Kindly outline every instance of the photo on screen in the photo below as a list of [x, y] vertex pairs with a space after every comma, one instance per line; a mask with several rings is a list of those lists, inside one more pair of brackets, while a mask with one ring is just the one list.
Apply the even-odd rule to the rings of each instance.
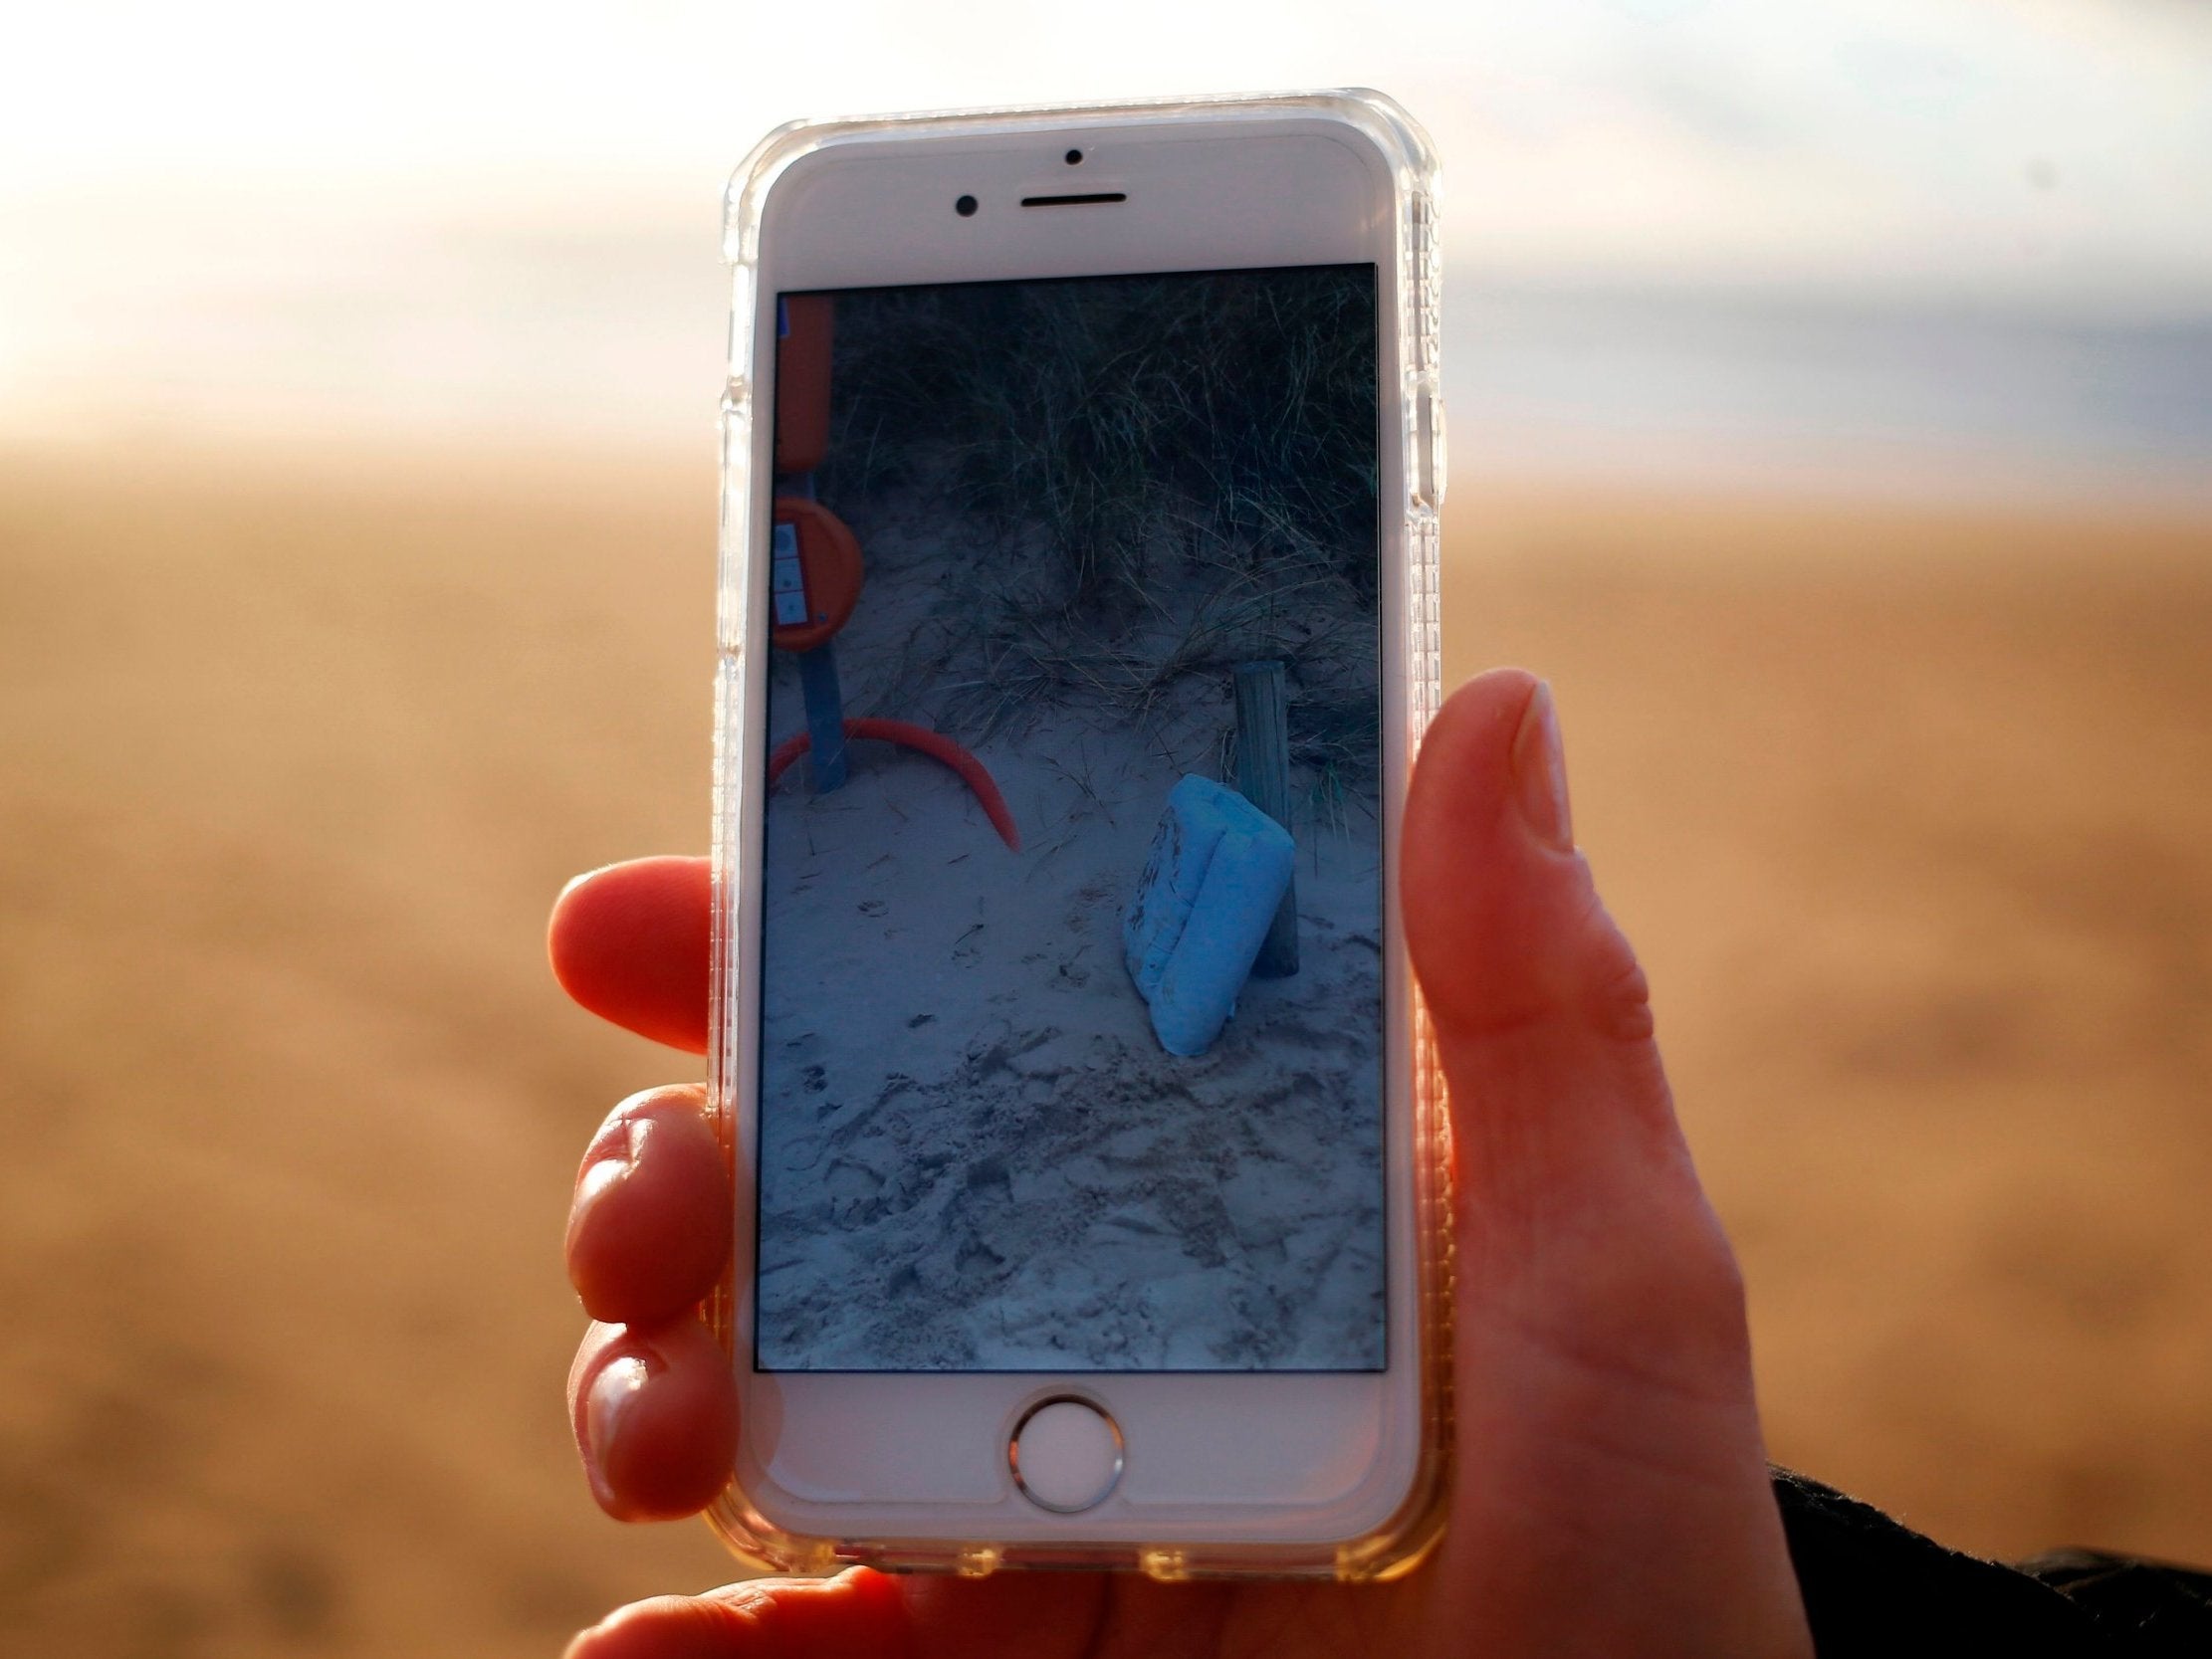
[[1376, 283], [1371, 265], [853, 290], [777, 299], [774, 499], [764, 580], [771, 624], [763, 906], [755, 1363], [763, 1371], [1372, 1371], [1385, 1365], [1383, 936]]

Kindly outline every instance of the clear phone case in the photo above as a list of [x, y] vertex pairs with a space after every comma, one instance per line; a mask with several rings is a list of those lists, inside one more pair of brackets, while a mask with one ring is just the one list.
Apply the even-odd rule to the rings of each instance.
[[[725, 1146], [735, 1146], [739, 1021], [752, 988], [739, 982], [737, 942], [753, 920], [740, 914], [742, 827], [762, 777], [746, 760], [748, 601], [757, 573], [755, 541], [767, 486], [753, 468], [760, 379], [754, 359], [762, 214], [772, 183], [796, 159], [836, 144], [898, 136], [933, 139], [1043, 131], [1068, 123], [1172, 124], [1191, 118], [1291, 117], [1340, 123], [1382, 157], [1395, 181], [1396, 273], [1385, 272], [1379, 303], [1395, 314], [1399, 350], [1396, 442], [1401, 446], [1403, 493], [1379, 505], [1402, 520], [1408, 763], [1439, 699], [1438, 517], [1443, 471], [1438, 360], [1439, 264], [1436, 220], [1437, 166], [1427, 135], [1394, 101], [1368, 90], [1251, 97], [1190, 98], [1113, 104], [1015, 107], [793, 122], [771, 132], [736, 171], [727, 194], [724, 256], [733, 269], [734, 295], [723, 438], [715, 782], [711, 1100]], [[1382, 1580], [1410, 1571], [1442, 1536], [1452, 1455], [1450, 1155], [1444, 1093], [1427, 1013], [1408, 973], [1415, 1193], [1423, 1439], [1416, 1472], [1400, 1509], [1371, 1534], [1322, 1546], [1236, 1545], [1166, 1538], [1145, 1545], [809, 1537], [778, 1529], [734, 1481], [708, 1513], [711, 1525], [740, 1558], [775, 1571], [822, 1576], [848, 1564], [980, 1576], [1004, 1568], [1039, 1566], [1137, 1570], [1164, 1580], [1252, 1576]], [[740, 1341], [728, 1282], [708, 1306], [710, 1323], [735, 1360]]]

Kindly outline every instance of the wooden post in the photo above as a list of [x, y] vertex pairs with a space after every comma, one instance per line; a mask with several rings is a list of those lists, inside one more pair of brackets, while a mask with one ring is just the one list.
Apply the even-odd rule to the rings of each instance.
[[[1283, 662], [1273, 660], [1239, 663], [1232, 676], [1237, 726], [1235, 787], [1247, 800], [1295, 836], [1291, 821], [1286, 678]], [[1251, 971], [1258, 977], [1282, 977], [1296, 973], [1298, 965], [1296, 887], [1294, 873]]]

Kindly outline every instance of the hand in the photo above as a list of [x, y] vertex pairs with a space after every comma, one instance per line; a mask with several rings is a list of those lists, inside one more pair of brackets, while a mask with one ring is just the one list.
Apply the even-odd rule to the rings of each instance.
[[[1004, 1574], [985, 1580], [890, 1577], [857, 1568], [825, 1581], [766, 1579], [628, 1606], [577, 1638], [569, 1659], [814, 1654], [1026, 1659], [1104, 1655], [1810, 1656], [1812, 1647], [1768, 1477], [1753, 1392], [1741, 1281], [1729, 1246], [1699, 1187], [1659, 1064], [1644, 977], [1573, 845], [1551, 694], [1522, 673], [1499, 670], [1451, 697], [1427, 735], [1405, 813], [1402, 868], [1408, 945], [1433, 1013], [1451, 1098], [1457, 1180], [1456, 1468], [1448, 1535], [1422, 1568], [1393, 1584], [1160, 1584], [1131, 1574]], [[690, 1514], [716, 1495], [730, 1466], [737, 1415], [726, 1363], [694, 1312], [724, 1266], [729, 1199], [723, 1162], [693, 1087], [638, 1095], [616, 1110], [586, 1152], [566, 1241], [570, 1275], [594, 1320], [568, 1380], [578, 1444], [597, 1501], [625, 1521]], [[694, 1052], [705, 1042], [709, 887], [703, 861], [656, 859], [595, 872], [562, 893], [551, 926], [554, 970], [578, 1002], [634, 1030]]]

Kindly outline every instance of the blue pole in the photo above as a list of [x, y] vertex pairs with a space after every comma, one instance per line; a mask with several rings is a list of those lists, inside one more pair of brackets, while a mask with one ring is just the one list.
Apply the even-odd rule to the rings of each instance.
[[809, 738], [812, 775], [816, 793], [826, 793], [841, 787], [846, 780], [846, 742], [843, 726], [842, 700], [832, 643], [826, 642], [816, 648], [796, 654]]

